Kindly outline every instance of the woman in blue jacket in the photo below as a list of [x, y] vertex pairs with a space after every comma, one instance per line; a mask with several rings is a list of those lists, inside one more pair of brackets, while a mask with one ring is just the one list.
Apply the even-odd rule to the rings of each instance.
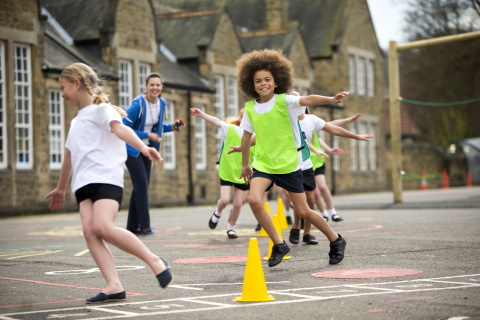
[[[165, 99], [160, 96], [163, 88], [162, 80], [159, 74], [153, 73], [146, 78], [146, 92], [136, 97], [132, 102], [130, 107], [126, 110], [127, 116], [123, 119], [123, 123], [133, 129], [140, 139], [149, 146], [159, 150], [161, 139], [163, 132], [180, 131], [184, 126], [180, 125], [164, 124], [165, 109], [167, 103]], [[152, 161], [147, 158], [136, 149], [127, 144], [127, 150], [128, 156], [126, 161], [126, 165], [129, 171], [133, 187], [129, 207], [127, 225], [126, 229], [138, 235], [154, 235], [150, 225], [148, 192]], [[183, 124], [180, 119], [175, 123]]]

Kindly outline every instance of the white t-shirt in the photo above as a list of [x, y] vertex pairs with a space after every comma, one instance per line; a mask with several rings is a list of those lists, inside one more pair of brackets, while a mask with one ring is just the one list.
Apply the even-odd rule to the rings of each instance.
[[[313, 132], [318, 131], [316, 132], [321, 131], [324, 127], [326, 123], [324, 120], [314, 115], [309, 114], [305, 115], [305, 116], [303, 120], [299, 120], [302, 131], [305, 133], [306, 140], [306, 144], [311, 143]], [[312, 168], [313, 166], [311, 159], [310, 158], [303, 162], [302, 170], [304, 170]]]
[[[285, 98], [290, 120], [292, 126], [295, 143], [298, 149], [302, 146], [300, 134], [298, 128], [298, 116], [305, 113], [306, 108], [300, 105], [299, 101], [302, 96], [295, 96], [287, 94]], [[277, 96], [277, 94], [273, 94], [275, 95], [267, 102], [263, 103], [258, 103], [256, 100], [254, 104], [254, 109], [257, 114], [262, 114], [267, 112], [271, 110], [274, 106]], [[248, 117], [247, 111], [246, 113], [245, 111], [240, 127], [249, 133], [254, 133], [254, 129]], [[299, 160], [297, 168], [293, 171], [296, 171], [302, 168], [302, 155], [300, 150], [298, 153]]]
[[65, 146], [71, 153], [72, 168], [73, 174], [71, 186], [73, 192], [86, 185], [93, 183], [98, 183], [111, 184], [116, 186], [123, 187], [124, 164], [127, 157], [125, 142], [118, 138], [111, 130], [110, 124], [113, 120], [122, 123], [120, 114], [109, 104], [103, 103], [99, 105], [93, 104], [79, 110], [77, 116], [72, 120]]
[[[222, 139], [224, 141], [228, 132], [229, 125], [226, 123], [222, 121], [221, 126], [216, 136], [218, 139]], [[235, 126], [235, 129], [237, 133], [240, 137], [243, 136], [243, 129], [238, 126]]]

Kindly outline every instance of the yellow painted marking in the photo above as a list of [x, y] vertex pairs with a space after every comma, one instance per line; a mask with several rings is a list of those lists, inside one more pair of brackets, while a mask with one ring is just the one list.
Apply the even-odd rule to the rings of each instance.
[[17, 259], [21, 258], [34, 256], [57, 253], [65, 250], [24, 250], [26, 251], [6, 252], [0, 252], [0, 257], [7, 257], [4, 259], [9, 260]]
[[33, 235], [60, 236], [83, 236], [82, 226], [67, 226], [69, 227], [58, 228], [43, 232], [31, 232], [27, 234], [29, 235]]
[[81, 256], [89, 252], [89, 249], [85, 249], [87, 250], [84, 250], [74, 255], [76, 257]]

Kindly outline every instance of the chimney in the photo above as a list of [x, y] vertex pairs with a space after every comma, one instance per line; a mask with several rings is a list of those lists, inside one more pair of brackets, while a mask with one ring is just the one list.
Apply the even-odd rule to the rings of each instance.
[[288, 10], [288, 6], [289, 0], [265, 0], [265, 19], [266, 27], [268, 31], [275, 31], [279, 30], [284, 29], [288, 26], [289, 19]]

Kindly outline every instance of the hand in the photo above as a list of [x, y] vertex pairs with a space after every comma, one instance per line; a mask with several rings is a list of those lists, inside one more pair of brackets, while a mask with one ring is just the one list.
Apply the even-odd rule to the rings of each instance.
[[250, 166], [247, 166], [242, 168], [241, 176], [239, 178], [244, 180], [245, 183], [248, 184], [250, 183], [253, 172]]
[[333, 103], [340, 103], [342, 102], [342, 98], [346, 96], [350, 95], [350, 92], [343, 91], [345, 92], [341, 92], [336, 95], [331, 99], [333, 99]]
[[328, 154], [317, 150], [316, 151], [312, 151], [319, 157], [322, 157], [329, 158]]
[[242, 152], [240, 146], [228, 146], [233, 150], [228, 151], [227, 154], [229, 154], [237, 152]]
[[160, 143], [162, 140], [160, 136], [156, 133], [151, 132], [147, 134], [149, 135], [148, 136], [149, 140], [153, 141], [154, 142]]
[[361, 113], [357, 113], [357, 114], [353, 116], [350, 118], [350, 122], [355, 121], [363, 115]]
[[202, 113], [202, 111], [200, 109], [196, 108], [190, 108], [190, 114], [194, 116], [198, 116], [197, 117], [201, 115]]
[[151, 147], [146, 147], [142, 150], [142, 154], [144, 155], [151, 160], [154, 159], [158, 161], [159, 163], [163, 162], [163, 159], [160, 154], [155, 148]]
[[177, 119], [176, 121], [175, 119], [174, 125], [172, 127], [174, 131], [181, 132], [179, 131], [183, 130], [184, 126], [185, 126], [185, 122], [183, 120], [179, 119]]
[[373, 135], [369, 133], [365, 134], [359, 135], [359, 139], [357, 140], [365, 141], [369, 141], [372, 137], [373, 139]]
[[331, 154], [333, 155], [337, 155], [340, 156], [344, 154], [344, 150], [339, 148], [334, 148], [331, 150]]
[[50, 204], [49, 205], [49, 209], [53, 211], [64, 207], [65, 197], [65, 192], [57, 189], [54, 189], [43, 198], [46, 199], [51, 198]]

